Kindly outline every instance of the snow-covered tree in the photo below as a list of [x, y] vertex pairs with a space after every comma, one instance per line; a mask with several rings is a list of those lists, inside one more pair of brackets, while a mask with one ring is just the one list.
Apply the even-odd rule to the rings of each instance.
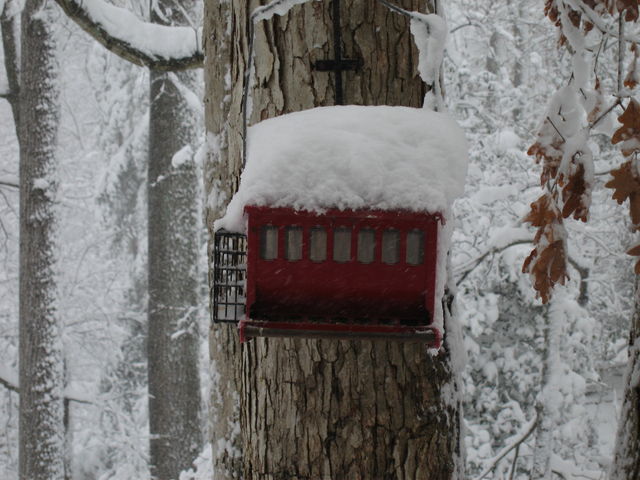
[[[349, 478], [456, 478], [462, 474], [459, 449], [460, 413], [450, 350], [432, 358], [423, 345], [359, 341], [344, 342], [258, 339], [238, 349], [236, 336], [227, 326], [216, 327], [211, 346], [215, 366], [225, 374], [218, 385], [222, 405], [213, 411], [214, 426], [227, 421], [239, 399], [244, 478], [265, 478], [295, 476]], [[246, 25], [252, 5], [245, 2], [211, 4], [205, 13], [205, 51], [214, 52], [206, 57], [208, 156], [206, 179], [210, 221], [220, 214], [237, 185], [242, 160], [241, 149], [242, 121], [240, 113], [244, 82], [251, 81], [252, 111], [251, 122], [294, 111], [336, 103], [335, 79], [312, 69], [312, 62], [332, 56], [332, 11], [329, 3], [312, 3], [292, 8], [287, 15], [256, 24], [255, 45], [255, 78], [243, 78], [250, 57], [247, 48], [250, 34], [236, 25]], [[365, 60], [361, 71], [344, 73], [344, 102], [367, 105], [381, 104], [421, 106], [425, 90], [416, 74], [417, 56], [407, 21], [382, 6], [358, 1], [340, 5], [343, 52]], [[428, 2], [400, 2], [405, 9], [426, 12], [434, 10]], [[233, 458], [233, 450], [222, 445], [214, 453], [214, 463]], [[228, 462], [231, 472], [220, 465], [222, 479], [238, 475], [235, 462]], [[233, 424], [215, 431], [227, 436], [232, 433]], [[389, 390], [389, 397], [379, 394]]]
[[[467, 195], [456, 204], [459, 222], [455, 231], [452, 262], [459, 287], [460, 309], [469, 361], [465, 373], [465, 418], [467, 426], [468, 473], [485, 473], [485, 478], [529, 478], [539, 428], [529, 429], [542, 399], [548, 399], [553, 424], [550, 445], [552, 468], [560, 472], [579, 472], [588, 476], [606, 468], [611, 442], [602, 425], [611, 423], [615, 416], [609, 399], [616, 395], [609, 383], [609, 372], [617, 372], [617, 349], [623, 333], [624, 319], [630, 309], [630, 276], [622, 251], [630, 236], [614, 213], [614, 206], [602, 189], [595, 189], [590, 224], [566, 223], [570, 233], [567, 253], [570, 282], [559, 294], [554, 323], [550, 323], [549, 310], [532, 297], [529, 279], [519, 268], [530, 249], [535, 233], [521, 225], [529, 204], [540, 195], [535, 167], [524, 151], [532, 142], [540, 114], [539, 108], [568, 77], [569, 56], [557, 54], [553, 25], [544, 20], [541, 4], [527, 1], [493, 2], [460, 0], [449, 13], [452, 35], [445, 64], [449, 101], [467, 133], [471, 145]], [[593, 139], [598, 150], [596, 184], [601, 184], [615, 154], [600, 134]], [[559, 338], [562, 347], [551, 367], [553, 375], [543, 375], [549, 341]], [[545, 333], [550, 324], [555, 324], [554, 335]], [[593, 404], [603, 401], [597, 416]], [[543, 380], [553, 380], [545, 390]], [[612, 64], [606, 60], [603, 72]]]
[[65, 448], [64, 442], [63, 405], [64, 378], [60, 319], [56, 307], [55, 256], [56, 217], [53, 210], [58, 182], [56, 154], [59, 113], [59, 94], [56, 45], [53, 32], [54, 20], [51, 4], [37, 0], [26, 2], [22, 13], [20, 51], [20, 72], [17, 125], [20, 150], [20, 423], [19, 477], [37, 480], [63, 480]]
[[[200, 335], [198, 326], [201, 277], [199, 273], [201, 191], [194, 157], [202, 123], [202, 106], [198, 93], [197, 81], [202, 78], [194, 72], [165, 73], [151, 69], [150, 74], [149, 147], [147, 188], [148, 214], [148, 358], [151, 475], [159, 479], [177, 479], [181, 471], [190, 468], [200, 451], [203, 442], [199, 360]], [[181, 8], [175, 8], [174, 1], [160, 1], [151, 12], [152, 21], [166, 25], [200, 23], [196, 1], [181, 3]]]
[[[565, 47], [571, 58], [569, 78], [552, 97], [538, 132], [537, 139], [527, 152], [542, 165], [541, 184], [544, 193], [533, 203], [525, 220], [538, 229], [534, 241], [534, 249], [524, 263], [523, 270], [530, 273], [534, 287], [545, 303], [550, 297], [554, 286], [567, 281], [567, 231], [565, 219], [570, 217], [586, 222], [590, 213], [595, 176], [594, 145], [589, 141], [591, 134], [600, 133], [608, 136], [613, 144], [620, 144], [622, 163], [609, 171], [613, 178], [604, 186], [613, 189], [613, 197], [619, 204], [628, 200], [632, 231], [640, 230], [640, 183], [638, 171], [638, 120], [640, 116], [640, 105], [636, 100], [638, 46], [636, 37], [639, 14], [637, 2], [598, 0], [546, 0], [544, 13], [558, 29], [559, 47]], [[614, 458], [610, 474], [612, 478], [640, 478], [640, 434], [636, 392], [639, 367], [636, 322], [633, 321], [630, 337], [627, 386]], [[631, 255], [640, 255], [640, 248], [636, 246], [627, 251]], [[618, 116], [618, 125], [612, 123], [613, 111]], [[615, 63], [614, 76], [608, 66]], [[636, 274], [640, 273], [640, 261], [635, 268]], [[613, 58], [613, 62], [606, 64], [606, 57]]]
[[[560, 458], [570, 458], [587, 477], [607, 463], [585, 402], [589, 390], [601, 386], [596, 371], [619, 353], [620, 320], [630, 308], [629, 275], [621, 274], [619, 248], [629, 237], [611, 215], [612, 206], [596, 188], [588, 226], [563, 221], [564, 214], [583, 216], [590, 184], [597, 185], [614, 163], [604, 137], [612, 134], [610, 116], [588, 118], [589, 111], [606, 112], [608, 98], [598, 93], [618, 84], [610, 53], [619, 49], [615, 8], [626, 9], [624, 16], [634, 21], [633, 2], [547, 1], [547, 14], [562, 27], [568, 48], [560, 57], [549, 46], [549, 24], [541, 24], [541, 6], [530, 1], [450, 1], [453, 39], [465, 38], [463, 46], [451, 48], [446, 69], [449, 100], [469, 134], [473, 144], [469, 196], [459, 203], [461, 218], [452, 259], [462, 291], [460, 309], [467, 328], [466, 346], [471, 354], [466, 391], [470, 471], [498, 479], [549, 475], [554, 471], [570, 479], [574, 472]], [[320, 342], [282, 342], [288, 349], [261, 341], [241, 349], [233, 329], [217, 328], [211, 337], [213, 368], [212, 422], [213, 460], [219, 477], [260, 476], [291, 462], [284, 454], [295, 455], [297, 445], [285, 443], [285, 413], [299, 413], [305, 432], [321, 431], [323, 420], [313, 408], [293, 410], [287, 401], [273, 407], [269, 398], [285, 398], [284, 384], [302, 395], [305, 369], [318, 363], [328, 369], [333, 358], [374, 358], [382, 365], [399, 353], [367, 345], [326, 347]], [[242, 139], [240, 109], [248, 51], [246, 25], [254, 4], [219, 2], [206, 4], [205, 36], [196, 28], [161, 31], [165, 39], [150, 46], [128, 31], [159, 40], [152, 26], [98, 1], [83, 4], [62, 0], [58, 2], [97, 39], [124, 57], [161, 70], [202, 64], [199, 38], [205, 41], [209, 156], [206, 167], [209, 228], [237, 187]], [[251, 76], [252, 122], [284, 113], [334, 102], [335, 77], [311, 69], [310, 63], [331, 57], [333, 7], [320, 1], [292, 9], [289, 14], [258, 23], [255, 40], [256, 64]], [[364, 57], [365, 70], [342, 74], [346, 103], [404, 103], [417, 106], [423, 93], [412, 75], [413, 56], [403, 18], [357, 2], [342, 6], [343, 52]], [[562, 90], [547, 113], [545, 127], [531, 152], [545, 162], [546, 200], [553, 215], [527, 215], [543, 232], [537, 236], [520, 227], [529, 203], [539, 196], [529, 160], [521, 153], [534, 127], [534, 113], [553, 88]], [[340, 373], [318, 369], [334, 382], [325, 390], [334, 405], [345, 405], [357, 395], [338, 395], [368, 378], [368, 386], [382, 380], [365, 370], [359, 379], [341, 378], [345, 371], [355, 372], [349, 361]], [[538, 244], [528, 266], [542, 297], [568, 272], [570, 277], [550, 308], [538, 306], [518, 268], [533, 240]], [[313, 441], [323, 459], [354, 455]], [[623, 168], [614, 179], [618, 200], [625, 200], [624, 189], [631, 188]], [[586, 149], [580, 142], [584, 129], [574, 127], [592, 122], [598, 131]], [[600, 84], [585, 82], [584, 65], [592, 61]], [[320, 466], [301, 457], [296, 459], [297, 473]], [[627, 53], [630, 85], [635, 74], [635, 52]], [[636, 40], [628, 25], [622, 39], [630, 45]], [[282, 368], [288, 355], [300, 362], [293, 368]], [[609, 106], [621, 98], [625, 106], [627, 91], [617, 91]], [[581, 21], [588, 32], [583, 46], [578, 31]], [[426, 11], [420, 2], [406, 2], [406, 8]], [[112, 29], [124, 17], [132, 29]], [[589, 151], [597, 152], [595, 168], [589, 169]], [[378, 472], [384, 471], [384, 455], [370, 454], [379, 460]], [[265, 431], [275, 434], [266, 445], [260, 444]], [[553, 162], [564, 156], [561, 166], [554, 174]], [[259, 405], [260, 413], [249, 409], [249, 399]], [[272, 377], [272, 370], [289, 378]], [[379, 68], [365, 68], [370, 61]]]

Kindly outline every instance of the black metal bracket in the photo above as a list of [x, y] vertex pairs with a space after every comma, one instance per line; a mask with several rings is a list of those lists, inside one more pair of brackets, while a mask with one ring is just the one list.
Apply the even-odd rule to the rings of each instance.
[[314, 70], [321, 71], [332, 71], [359, 70], [363, 65], [362, 59], [350, 59], [330, 60], [318, 60], [314, 62], [312, 66]]
[[346, 59], [342, 57], [341, 19], [340, 18], [340, 0], [332, 0], [333, 26], [333, 43], [335, 59], [331, 59], [317, 60], [312, 66], [316, 71], [331, 72], [335, 73], [335, 105], [344, 105], [344, 98], [342, 78], [342, 72], [348, 70], [355, 71], [361, 68], [363, 64], [362, 59]]

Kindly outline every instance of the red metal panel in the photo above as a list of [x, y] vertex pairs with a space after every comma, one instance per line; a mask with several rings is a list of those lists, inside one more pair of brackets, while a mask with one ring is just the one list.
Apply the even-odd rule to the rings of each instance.
[[[285, 208], [251, 207], [246, 208], [248, 218], [247, 313], [252, 320], [277, 321], [290, 319], [315, 318], [358, 321], [365, 324], [382, 320], [392, 320], [409, 325], [423, 325], [431, 323], [436, 305], [434, 296], [437, 254], [437, 223], [442, 220], [440, 215], [402, 211], [376, 211], [370, 210], [348, 211], [329, 210], [322, 215]], [[400, 260], [399, 264], [389, 265], [380, 262], [382, 231], [388, 227], [401, 231]], [[278, 258], [273, 260], [259, 259], [259, 230], [265, 224], [279, 227]], [[374, 229], [376, 239], [374, 263], [364, 264], [356, 262], [357, 232], [364, 227]], [[284, 235], [286, 226], [298, 226], [303, 228], [303, 259], [290, 262], [284, 258]], [[412, 229], [424, 230], [425, 252], [424, 263], [420, 265], [406, 264], [406, 233]], [[333, 229], [340, 226], [352, 228], [350, 262], [337, 262], [333, 260]], [[315, 263], [309, 259], [309, 240], [310, 228], [322, 225], [327, 231], [327, 261]]]

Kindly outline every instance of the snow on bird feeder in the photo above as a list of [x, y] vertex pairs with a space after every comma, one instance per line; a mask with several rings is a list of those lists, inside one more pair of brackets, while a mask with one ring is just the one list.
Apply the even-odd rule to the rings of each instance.
[[374, 107], [336, 106], [297, 112], [258, 123], [249, 129], [247, 162], [238, 191], [230, 203], [225, 216], [216, 223], [214, 301], [215, 321], [238, 321], [242, 341], [255, 336], [383, 339], [422, 342], [438, 348], [442, 334], [443, 316], [442, 307], [450, 233], [450, 213], [453, 200], [462, 193], [467, 164], [467, 144], [459, 127], [448, 114], [413, 108], [381, 106]]

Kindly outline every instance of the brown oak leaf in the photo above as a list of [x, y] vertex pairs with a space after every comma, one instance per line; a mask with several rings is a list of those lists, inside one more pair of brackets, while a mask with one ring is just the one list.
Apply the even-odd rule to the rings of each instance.
[[640, 256], [640, 244], [638, 244], [631, 248], [626, 252], [629, 255], [636, 256]]
[[543, 303], [547, 303], [550, 297], [553, 288], [557, 283], [564, 284], [568, 276], [566, 270], [566, 255], [564, 247], [564, 242], [561, 240], [557, 240], [547, 245], [541, 252], [538, 251], [539, 247], [536, 247], [525, 261], [523, 268], [523, 273], [529, 272], [532, 275], [534, 287], [538, 294], [541, 298]]
[[548, 117], [544, 121], [538, 133], [538, 140], [527, 149], [527, 154], [534, 157], [537, 163], [542, 163], [541, 185], [544, 185], [548, 180], [556, 177], [558, 168], [562, 160], [563, 155], [562, 148], [564, 140], [558, 133], [556, 129], [552, 124]]
[[614, 177], [606, 183], [604, 186], [615, 190], [612, 196], [614, 200], [621, 204], [634, 193], [640, 192], [640, 180], [633, 174], [632, 169], [631, 161], [627, 161], [609, 173]]
[[523, 221], [527, 222], [536, 227], [542, 227], [550, 224], [557, 219], [557, 215], [551, 204], [551, 197], [546, 193], [530, 204], [531, 209]]
[[562, 211], [562, 217], [567, 218], [573, 214], [573, 218], [577, 220], [587, 221], [588, 209], [588, 205], [584, 205], [584, 195], [586, 191], [586, 184], [584, 176], [585, 172], [583, 164], [579, 164], [576, 170], [569, 178], [567, 183], [562, 190], [562, 198], [564, 203]]
[[637, 0], [608, 0], [608, 10], [610, 14], [621, 13], [619, 14], [625, 13], [624, 20], [628, 22], [634, 22], [638, 19], [639, 13]]
[[640, 229], [640, 192], [634, 192], [629, 196], [630, 204], [630, 214], [632, 222], [636, 230]]
[[638, 58], [638, 48], [631, 48], [634, 54], [633, 59], [630, 64], [629, 69], [624, 81], [624, 86], [625, 86], [631, 89], [635, 88], [637, 86], [638, 82], [637, 62]]
[[545, 4], [544, 13], [550, 20], [554, 25], [559, 26], [560, 24], [560, 18], [559, 11], [556, 5], [554, 0], [545, 0]]
[[630, 156], [640, 148], [640, 106], [635, 99], [631, 99], [624, 112], [617, 119], [622, 125], [614, 134], [612, 138], [612, 144], [623, 142], [621, 149], [624, 156]]
[[[635, 256], [640, 256], [640, 244], [638, 244], [633, 247], [626, 252], [628, 255]], [[640, 260], [638, 260], [635, 264], [634, 269], [635, 273], [640, 276]]]

